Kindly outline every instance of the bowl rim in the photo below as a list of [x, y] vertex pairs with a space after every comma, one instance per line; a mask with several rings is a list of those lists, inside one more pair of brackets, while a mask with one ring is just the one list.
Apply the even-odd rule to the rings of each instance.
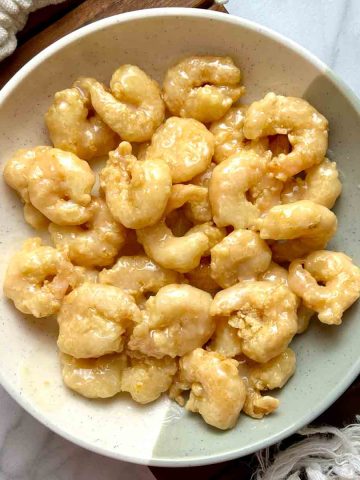
[[[110, 26], [144, 18], [161, 17], [203, 17], [213, 20], [237, 25], [248, 30], [254, 31], [283, 44], [317, 68], [335, 84], [342, 94], [354, 107], [360, 117], [360, 100], [348, 85], [323, 62], [305, 48], [285, 36], [257, 23], [235, 15], [208, 10], [189, 8], [171, 7], [173, 8], [157, 8], [140, 10], [114, 15], [94, 22], [66, 35], [41, 51], [22, 67], [0, 90], [0, 107], [11, 93], [32, 70], [59, 50], [80, 38], [97, 31]], [[166, 467], [181, 467], [198, 466], [218, 463], [242, 457], [253, 453], [276, 443], [291, 435], [311, 422], [328, 408], [332, 403], [336, 401], [355, 379], [360, 372], [360, 357], [352, 367], [339, 381], [336, 387], [324, 398], [322, 402], [301, 418], [271, 437], [258, 442], [255, 448], [251, 446], [238, 450], [234, 449], [225, 453], [175, 459], [153, 457], [149, 459], [142, 458], [135, 455], [124, 455], [119, 452], [113, 452], [88, 442], [67, 432], [47, 418], [46, 414], [36, 410], [30, 402], [26, 401], [15, 387], [5, 379], [0, 369], [0, 383], [10, 396], [26, 411], [41, 423], [52, 431], [69, 441], [81, 447], [98, 454], [115, 459], [142, 465]]]

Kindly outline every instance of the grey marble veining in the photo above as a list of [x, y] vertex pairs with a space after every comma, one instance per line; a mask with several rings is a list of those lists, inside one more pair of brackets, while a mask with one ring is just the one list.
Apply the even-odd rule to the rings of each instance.
[[[51, 432], [19, 407], [0, 386], [0, 480], [87, 480], [148, 480], [154, 478], [146, 467], [139, 467], [123, 463], [94, 454], [74, 445]], [[230, 0], [227, 6], [230, 13], [261, 23], [291, 38], [315, 54], [334, 70], [359, 96], [360, 92], [360, 76], [357, 64], [360, 57], [360, 0], [304, 0], [300, 2], [295, 0]]]

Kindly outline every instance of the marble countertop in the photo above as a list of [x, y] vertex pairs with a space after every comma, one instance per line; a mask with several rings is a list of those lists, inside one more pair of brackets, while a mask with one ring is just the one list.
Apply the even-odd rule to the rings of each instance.
[[[28, 414], [12, 400], [0, 386], [0, 480], [87, 480], [150, 480], [155, 478], [147, 468], [123, 463], [94, 454], [74, 445], [51, 432]], [[342, 77], [355, 92], [360, 96], [360, 74], [355, 66], [360, 55], [360, 2], [356, 0], [305, 0], [299, 2], [295, 0], [229, 0], [227, 7], [230, 13], [258, 22], [275, 30], [291, 38], [314, 53]]]

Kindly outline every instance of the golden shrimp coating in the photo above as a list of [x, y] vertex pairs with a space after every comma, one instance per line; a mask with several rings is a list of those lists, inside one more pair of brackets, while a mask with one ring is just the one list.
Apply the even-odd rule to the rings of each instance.
[[28, 172], [28, 189], [30, 201], [40, 212], [53, 222], [59, 225], [79, 225], [86, 222], [90, 218], [91, 214], [89, 207], [91, 199], [91, 191], [95, 182], [95, 176], [91, 169], [86, 161], [82, 160], [72, 153], [53, 148], [44, 150], [37, 155]]
[[91, 216], [86, 224], [79, 226], [59, 226], [53, 223], [49, 227], [49, 231], [53, 242], [56, 247], [65, 251], [73, 263], [81, 266], [88, 267], [105, 266], [113, 264], [114, 260], [125, 241], [126, 235], [126, 231], [124, 227], [114, 220], [104, 200], [100, 198], [94, 198], [89, 208], [91, 211]]
[[196, 225], [191, 228], [186, 232], [185, 237], [192, 235], [196, 233], [203, 233], [207, 236], [208, 240], [208, 248], [203, 252], [203, 256], [210, 256], [212, 248], [224, 239], [227, 233], [225, 228], [219, 228], [211, 222], [207, 222], [205, 223]]
[[46, 217], [30, 203], [25, 203], [23, 209], [24, 219], [30, 226], [36, 230], [44, 230], [48, 228], [50, 222], [48, 218]]
[[235, 228], [249, 228], [253, 227], [260, 214], [259, 209], [247, 199], [247, 193], [262, 177], [265, 174], [270, 154], [259, 155], [251, 150], [246, 151], [242, 151], [230, 157], [215, 167], [209, 185], [209, 199], [213, 214], [214, 222], [220, 227], [231, 225]]
[[175, 210], [185, 206], [185, 210], [184, 211], [189, 220], [196, 224], [207, 222], [212, 220], [212, 215], [208, 197], [208, 188], [191, 184], [176, 184], [178, 185], [173, 185], [170, 197], [166, 207], [165, 214], [167, 215]]
[[83, 283], [65, 297], [58, 315], [59, 332], [58, 345], [61, 352], [66, 353], [76, 358], [86, 358], [99, 357], [103, 355], [122, 351], [124, 347], [124, 336], [133, 323], [139, 321], [140, 312], [131, 296], [117, 287], [95, 283]]
[[305, 332], [308, 328], [310, 324], [310, 322], [313, 317], [315, 313], [314, 310], [309, 308], [305, 306], [302, 300], [301, 299], [299, 306], [297, 310], [297, 319], [298, 325], [297, 334], [301, 334]]
[[203, 124], [193, 119], [187, 119], [175, 117], [170, 117], [158, 129], [154, 134], [151, 140], [151, 144], [146, 151], [145, 159], [162, 160], [167, 163], [170, 169], [173, 183], [180, 183], [188, 181], [208, 168], [211, 162], [214, 151], [214, 140], [213, 136]]
[[164, 268], [171, 269], [181, 273], [185, 273], [191, 271], [199, 265], [201, 258], [209, 248], [209, 240], [207, 235], [202, 231], [188, 232], [184, 236], [175, 237], [163, 218], [160, 222], [153, 226], [137, 230], [137, 239], [142, 244], [147, 255]]
[[271, 260], [271, 251], [265, 241], [261, 239], [258, 233], [248, 230], [239, 229], [234, 231], [211, 249], [211, 277], [223, 288], [227, 288], [243, 280], [255, 280], [259, 274], [266, 271], [270, 264]]
[[260, 419], [267, 415], [268, 415], [275, 411], [278, 407], [280, 403], [278, 399], [268, 395], [263, 395], [257, 390], [251, 387], [248, 387], [247, 392], [246, 399], [244, 403], [243, 412], [247, 415], [255, 419]]
[[240, 355], [242, 353], [241, 340], [237, 333], [237, 329], [228, 324], [228, 317], [216, 317], [216, 328], [214, 333], [207, 345], [206, 350], [213, 351], [230, 358]]
[[72, 288], [76, 288], [84, 283], [98, 283], [99, 279], [99, 274], [98, 270], [92, 268], [88, 268], [80, 266], [74, 266], [70, 284]]
[[36, 159], [43, 153], [51, 150], [51, 146], [38, 146], [31, 148], [25, 148], [17, 150], [6, 163], [3, 172], [4, 179], [8, 185], [17, 191], [17, 192], [25, 203], [29, 203], [30, 201], [28, 189], [28, 178], [30, 169]]
[[66, 386], [81, 395], [88, 398], [107, 398], [112, 397], [121, 391], [121, 386], [122, 378], [126, 364], [126, 354], [115, 354], [105, 355], [99, 358], [93, 358], [79, 359], [60, 352], [60, 357], [63, 381]]
[[132, 146], [127, 142], [122, 142], [117, 149], [109, 154], [109, 158], [100, 175], [101, 186], [105, 193], [106, 201], [111, 213], [115, 219], [127, 228], [138, 229], [153, 225], [159, 221], [165, 210], [171, 191], [172, 184], [170, 170], [166, 163], [160, 160], [151, 160], [139, 161], [132, 154]]
[[301, 200], [309, 200], [331, 209], [334, 205], [342, 190], [342, 186], [336, 164], [325, 158], [323, 162], [314, 166], [307, 170], [305, 179], [298, 177], [290, 179], [285, 183], [281, 196], [282, 203], [289, 203]]
[[159, 289], [169, 284], [182, 283], [183, 277], [179, 273], [162, 267], [145, 255], [137, 255], [133, 256], [121, 256], [112, 268], [102, 270], [99, 275], [99, 279], [100, 283], [113, 285], [126, 291], [135, 297], [141, 296], [146, 293], [157, 293]]
[[211, 271], [210, 262], [208, 258], [203, 258], [198, 266], [193, 270], [185, 274], [185, 277], [191, 285], [195, 287], [205, 291], [211, 294], [215, 294], [220, 288], [216, 281], [211, 277]]
[[294, 374], [296, 366], [296, 359], [295, 352], [288, 347], [284, 352], [265, 363], [261, 364], [251, 364], [249, 368], [249, 383], [255, 388], [260, 391], [267, 390], [272, 390], [277, 388], [281, 388], [286, 384], [290, 377]]
[[59, 251], [52, 247], [43, 245], [41, 238], [31, 238], [25, 241], [20, 251], [15, 254], [10, 260], [6, 273], [3, 287], [5, 296], [12, 300], [17, 309], [26, 314], [31, 314], [38, 318], [49, 316], [57, 312], [65, 295], [70, 283], [73, 268], [64, 253]]
[[238, 372], [238, 361], [225, 357], [216, 352], [211, 352], [198, 348], [180, 359], [179, 366], [180, 372], [177, 384], [172, 391], [173, 397], [181, 397], [181, 390], [190, 390], [190, 396], [185, 406], [188, 411], [198, 413], [202, 416], [206, 423], [222, 430], [226, 430], [234, 427], [245, 402], [246, 394], [246, 387]]
[[344, 311], [348, 309], [360, 296], [360, 268], [353, 264], [351, 259], [343, 253], [321, 250], [309, 254], [305, 259], [299, 259], [292, 262], [289, 268], [289, 283], [290, 287], [303, 301], [305, 306], [313, 310], [318, 313], [318, 317], [321, 322], [332, 325], [338, 325], [342, 323], [342, 318]]
[[244, 87], [240, 86], [241, 72], [234, 64], [230, 57], [201, 56], [192, 56], [181, 61], [167, 71], [163, 84], [163, 96], [167, 106], [172, 114], [182, 117], [190, 117], [205, 123], [219, 120], [240, 97], [244, 92]]
[[270, 92], [262, 99], [250, 105], [246, 113], [243, 130], [246, 138], [255, 140], [265, 136], [280, 134], [287, 134], [292, 148], [291, 153], [281, 153], [271, 159], [270, 169], [278, 179], [284, 181], [290, 177], [321, 162], [324, 158], [328, 143], [328, 123], [324, 116], [322, 115], [304, 99], [293, 97], [286, 97]]
[[311, 251], [324, 248], [336, 232], [337, 228], [337, 219], [335, 214], [327, 208], [319, 204], [306, 200], [302, 200], [293, 203], [275, 206], [259, 221], [260, 233], [261, 238], [268, 240], [268, 239], [280, 241], [271, 245], [274, 260], [281, 262], [286, 261], [291, 261], [304, 255]]
[[251, 359], [260, 363], [266, 362], [284, 351], [297, 331], [297, 319], [296, 315], [297, 303], [296, 297], [288, 287], [277, 282], [263, 281], [247, 281], [235, 285], [217, 293], [212, 303], [210, 312], [212, 316], [226, 316], [230, 325], [238, 330], [238, 335], [241, 340], [242, 352]]
[[163, 122], [165, 114], [165, 105], [161, 97], [161, 91], [156, 81], [152, 79], [139, 67], [131, 65], [121, 65], [113, 74], [110, 81], [110, 92], [101, 83], [91, 78], [80, 79], [80, 87], [88, 89], [90, 95], [93, 108], [105, 123], [125, 141], [134, 142], [146, 142], [150, 139], [158, 126]]
[[272, 208], [272, 207], [281, 203], [281, 195], [284, 187], [284, 183], [274, 177], [271, 173], [267, 172], [261, 178], [255, 185], [250, 188], [247, 195], [250, 202], [258, 209], [261, 214], [265, 213]]
[[203, 345], [211, 336], [215, 328], [215, 324], [209, 313], [212, 298], [210, 294], [194, 287], [184, 284], [172, 284], [161, 288], [155, 296], [150, 297], [142, 314], [142, 321], [135, 326], [128, 345], [130, 350], [136, 350], [146, 355], [158, 358], [166, 356], [174, 357], [183, 355]]
[[66, 89], [55, 93], [54, 100], [45, 115], [45, 121], [51, 141], [56, 148], [72, 152], [83, 160], [87, 160], [104, 155], [115, 148], [119, 142], [119, 138], [117, 134], [111, 130], [93, 110], [90, 99], [90, 95], [86, 88], [82, 88], [81, 81], [76, 83], [76, 87]]
[[129, 364], [124, 371], [122, 376], [121, 387], [122, 391], [128, 392], [134, 401], [141, 404], [146, 404], [154, 401], [159, 398], [161, 394], [167, 391], [171, 385], [174, 376], [177, 370], [177, 364], [175, 359], [168, 357], [164, 357], [160, 359], [143, 356], [139, 358], [129, 358]]

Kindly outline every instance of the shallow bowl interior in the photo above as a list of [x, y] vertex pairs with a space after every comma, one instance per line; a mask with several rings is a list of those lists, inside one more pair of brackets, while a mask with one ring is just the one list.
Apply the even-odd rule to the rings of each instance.
[[[357, 219], [357, 209], [360, 204], [360, 163], [358, 159], [360, 122], [357, 101], [320, 62], [289, 41], [265, 29], [241, 19], [212, 12], [183, 9], [167, 9], [132, 13], [103, 20], [78, 31], [50, 47], [28, 64], [3, 90], [0, 96], [0, 157], [2, 165], [14, 150], [21, 147], [49, 143], [42, 119], [54, 92], [67, 87], [79, 76], [93, 76], [106, 82], [116, 67], [123, 63], [137, 64], [160, 82], [168, 67], [178, 59], [189, 54], [205, 54], [230, 55], [241, 68], [247, 91], [246, 101], [256, 99], [271, 90], [281, 94], [301, 96], [307, 99], [330, 120], [329, 157], [338, 162], [344, 187], [342, 196], [336, 207], [340, 228], [332, 247], [347, 252], [360, 264], [360, 225]], [[360, 335], [359, 305], [347, 311], [342, 328], [321, 326], [316, 321], [308, 332], [293, 341], [299, 363], [296, 374], [282, 391], [277, 394], [281, 401], [279, 412], [263, 420], [256, 421], [243, 416], [234, 430], [221, 432], [209, 427], [197, 416], [186, 412], [165, 398], [147, 407], [136, 406], [124, 395], [105, 401], [87, 401], [65, 389], [61, 381], [56, 350], [56, 321], [46, 319], [35, 321], [20, 315], [7, 300], [2, 298], [0, 308], [0, 378], [3, 385], [22, 406], [50, 428], [82, 446], [112, 457], [146, 464], [178, 466], [212, 463], [244, 455], [279, 440], [309, 422], [338, 397], [360, 370], [358, 342]], [[20, 203], [16, 195], [0, 181], [1, 197], [0, 251], [2, 277], [9, 255], [19, 247], [23, 239], [34, 234], [24, 223]]]

